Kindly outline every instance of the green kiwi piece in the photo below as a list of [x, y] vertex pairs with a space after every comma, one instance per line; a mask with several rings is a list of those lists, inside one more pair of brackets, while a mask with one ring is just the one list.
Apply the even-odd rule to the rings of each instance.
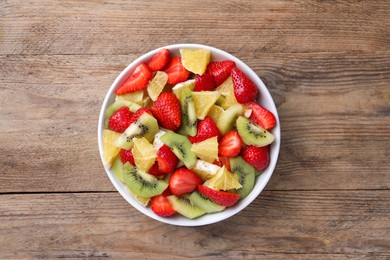
[[264, 171], [255, 170], [255, 176], [257, 177], [261, 175]]
[[236, 156], [238, 157], [231, 158], [230, 161], [231, 172], [238, 178], [238, 180], [242, 186], [241, 188], [237, 189], [237, 193], [240, 194], [240, 198], [242, 199], [246, 197], [253, 189], [255, 182], [255, 168], [246, 162], [241, 156]]
[[167, 197], [167, 198], [170, 204], [171, 204], [175, 211], [184, 216], [190, 219], [193, 219], [201, 216], [205, 214], [207, 212], [206, 211], [199, 207], [194, 205], [189, 199], [183, 196], [179, 196], [171, 195]]
[[168, 186], [168, 182], [158, 179], [154, 176], [144, 172], [143, 171], [127, 162], [123, 167], [123, 174], [125, 183], [131, 192], [138, 196], [145, 197], [150, 197], [158, 195], [162, 193]]
[[133, 102], [125, 100], [117, 100], [113, 103], [106, 109], [105, 114], [105, 126], [107, 129], [108, 125], [108, 121], [111, 116], [115, 111], [124, 106], [130, 107], [129, 108], [131, 112], [133, 112], [137, 111], [141, 106]]
[[166, 133], [160, 137], [160, 140], [166, 145], [170, 147], [173, 152], [184, 164], [188, 169], [193, 168], [196, 163], [197, 159], [195, 153], [191, 151], [192, 144], [191, 143], [187, 137], [173, 132], [168, 132]]
[[217, 204], [212, 201], [198, 192], [199, 191], [194, 191], [188, 198], [191, 202], [194, 205], [200, 208], [201, 208], [208, 213], [212, 213], [221, 211], [225, 209], [225, 207]]
[[230, 131], [234, 128], [234, 124], [238, 116], [239, 116], [243, 113], [243, 109], [242, 105], [238, 104], [235, 104], [230, 107], [222, 113], [217, 124], [218, 129], [220, 130], [221, 135], [224, 135]]
[[115, 142], [115, 146], [128, 150], [133, 147], [133, 138], [135, 137], [139, 138], [140, 137], [144, 137], [151, 142], [153, 141], [155, 135], [159, 130], [158, 122], [155, 118], [148, 113], [143, 113], [138, 119], [138, 120], [129, 126], [119, 137]]
[[192, 93], [189, 87], [185, 87], [181, 93], [180, 96], [181, 111], [182, 131], [188, 135], [193, 136], [195, 136], [197, 132], [197, 120], [195, 107], [194, 102], [194, 100], [191, 93]]
[[112, 170], [114, 174], [120, 181], [124, 183], [123, 168], [123, 163], [121, 161], [119, 156], [117, 156], [114, 160], [112, 164], [111, 170]]
[[272, 134], [250, 120], [242, 116], [241, 116], [237, 118], [236, 124], [237, 130], [244, 143], [248, 145], [253, 145], [259, 147], [265, 146], [270, 144], [274, 141], [274, 137]]

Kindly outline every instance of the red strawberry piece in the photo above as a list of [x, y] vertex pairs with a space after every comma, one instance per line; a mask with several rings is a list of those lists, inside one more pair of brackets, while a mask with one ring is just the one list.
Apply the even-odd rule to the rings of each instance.
[[218, 166], [222, 167], [223, 165], [221, 161], [214, 160], [213, 164]]
[[197, 143], [205, 140], [212, 137], [217, 136], [218, 140], [219, 140], [221, 136], [218, 128], [211, 118], [210, 117], [206, 117], [206, 118], [198, 122], [197, 129], [197, 134], [194, 136], [188, 136], [189, 140], [193, 143]]
[[168, 146], [164, 145], [158, 150], [157, 155], [157, 159], [158, 167], [159, 171], [163, 174], [168, 174], [172, 172], [176, 167], [178, 162], [178, 158], [176, 156]]
[[125, 106], [120, 108], [113, 113], [109, 119], [108, 124], [109, 128], [114, 131], [117, 132], [122, 133], [130, 126], [131, 122], [132, 113], [128, 107]]
[[198, 185], [198, 191], [203, 195], [212, 201], [222, 206], [228, 207], [233, 205], [239, 200], [240, 196], [239, 194], [232, 193], [223, 191], [215, 190], [202, 185]]
[[219, 148], [218, 154], [224, 156], [229, 157], [233, 157], [239, 154], [241, 150], [242, 146], [242, 140], [237, 131], [233, 130], [222, 137], [219, 143]]
[[141, 63], [141, 64], [137, 66], [132, 75], [125, 81], [123, 85], [116, 90], [116, 95], [120, 95], [139, 90], [145, 89], [148, 85], [149, 81], [152, 77], [152, 73], [148, 67], [145, 63]]
[[148, 114], [153, 115], [151, 110], [149, 108], [143, 107], [141, 108], [139, 108], [132, 116], [130, 120], [131, 124], [132, 123], [136, 122], [141, 115], [145, 112], [150, 113]]
[[235, 63], [233, 61], [229, 60], [223, 60], [225, 61], [211, 62], [209, 63], [206, 70], [205, 74], [210, 74], [214, 77], [215, 85], [218, 86], [222, 84], [231, 74], [232, 69], [235, 67]]
[[220, 167], [225, 166], [228, 171], [231, 171], [230, 162], [230, 158], [225, 156], [219, 156], [219, 161], [215, 161], [214, 164], [220, 166]]
[[236, 99], [239, 103], [243, 103], [255, 100], [258, 94], [258, 89], [251, 79], [248, 78], [242, 71], [237, 68], [233, 68], [231, 72], [234, 90], [234, 92]]
[[202, 75], [196, 75], [195, 78], [195, 91], [212, 91], [215, 89], [215, 85], [214, 78], [211, 74], [206, 74], [206, 73]]
[[242, 154], [243, 159], [253, 166], [254, 167], [259, 171], [264, 170], [268, 166], [270, 161], [269, 146], [259, 147], [258, 147], [250, 145], [244, 148]]
[[163, 174], [164, 173], [161, 173], [159, 169], [158, 162], [156, 161], [149, 170], [148, 173], [155, 176], [159, 176]]
[[170, 53], [168, 49], [163, 49], [165, 48], [161, 49], [148, 60], [147, 65], [151, 71], [157, 71], [161, 70], [168, 64], [169, 60]]
[[122, 149], [120, 151], [120, 158], [122, 163], [125, 164], [126, 162], [130, 162], [133, 166], [135, 166], [134, 155], [133, 157], [132, 149], [128, 150]]
[[159, 216], [163, 217], [167, 217], [172, 215], [176, 213], [172, 206], [169, 202], [165, 195], [163, 195], [164, 193], [163, 194], [155, 196], [151, 198], [151, 208], [153, 212]]
[[187, 80], [190, 75], [189, 71], [185, 69], [181, 62], [181, 58], [179, 57], [173, 57], [168, 64], [164, 71], [168, 74], [168, 83], [174, 85]]
[[256, 124], [267, 130], [271, 129], [272, 128], [276, 125], [276, 119], [272, 112], [269, 111], [255, 102], [251, 101], [244, 104], [249, 108], [253, 110], [251, 114], [250, 119], [251, 120]]
[[170, 176], [169, 182], [169, 186], [171, 193], [178, 196], [180, 195], [194, 191], [202, 182], [202, 180], [192, 171], [184, 167], [182, 167], [177, 170]]
[[173, 195], [172, 194], [169, 188], [165, 189], [161, 195], [165, 196], [166, 197], [171, 196], [169, 195]]
[[151, 108], [152, 113], [156, 118], [161, 126], [167, 129], [174, 131], [178, 129], [181, 125], [181, 121], [180, 102], [174, 94], [166, 92], [161, 93]]

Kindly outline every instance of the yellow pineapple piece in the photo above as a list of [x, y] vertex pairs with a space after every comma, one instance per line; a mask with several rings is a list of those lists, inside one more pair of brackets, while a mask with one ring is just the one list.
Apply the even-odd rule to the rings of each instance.
[[218, 171], [221, 167], [218, 166], [214, 164], [201, 160], [197, 160], [196, 164], [195, 165], [192, 169], [203, 181], [207, 180], [213, 177]]
[[217, 104], [221, 106], [224, 109], [226, 109], [233, 105], [238, 103], [238, 102], [235, 97], [234, 92], [233, 82], [231, 76], [229, 78], [224, 81], [221, 85], [216, 88], [216, 90], [220, 92], [222, 94], [221, 98], [217, 101]]
[[164, 88], [167, 83], [168, 79], [168, 74], [162, 71], [157, 71], [157, 72], [153, 78], [149, 83], [147, 87], [147, 91], [149, 96], [152, 101], [156, 101], [158, 97]]
[[238, 189], [242, 187], [242, 186], [237, 179], [232, 173], [227, 170], [225, 166], [223, 166], [215, 175], [204, 183], [204, 185], [210, 188], [217, 190], [225, 190], [223, 191], [234, 189]]
[[221, 115], [224, 111], [225, 110], [221, 107], [216, 105], [213, 105], [210, 109], [207, 115], [208, 116], [214, 121], [214, 123], [218, 122]]
[[212, 163], [216, 160], [218, 161], [219, 160], [218, 155], [218, 142], [217, 137], [212, 137], [201, 142], [192, 144], [191, 151], [195, 153], [198, 158], [207, 162]]
[[119, 153], [120, 152], [120, 148], [116, 147], [114, 143], [115, 141], [121, 134], [114, 131], [108, 129], [104, 129], [103, 132], [103, 156], [105, 161], [105, 165], [110, 168], [113, 160]]
[[132, 193], [130, 189], [128, 189], [130, 193], [136, 200], [137, 201], [142, 205], [145, 207], [147, 206], [150, 200], [150, 198], [149, 197], [145, 197], [139, 196], [133, 193], [133, 191]]
[[209, 64], [211, 56], [211, 52], [210, 50], [202, 49], [180, 49], [182, 64], [187, 70], [196, 74], [203, 75], [206, 70], [208, 64]]
[[210, 110], [212, 106], [213, 106], [220, 96], [220, 93], [217, 91], [202, 91], [200, 92], [192, 92], [192, 96], [194, 100], [194, 104], [197, 118], [201, 120], [203, 120], [206, 116]]
[[125, 100], [130, 101], [136, 103], [140, 105], [142, 105], [142, 101], [144, 97], [144, 92], [143, 90], [140, 90], [136, 91], [128, 93], [122, 95], [118, 95], [116, 96], [116, 100]]
[[238, 103], [235, 97], [233, 92], [232, 91], [231, 95], [227, 96], [221, 96], [221, 97], [217, 102], [217, 104], [221, 106], [223, 109], [227, 109], [232, 106]]
[[138, 168], [145, 172], [148, 172], [151, 167], [154, 163], [157, 157], [157, 152], [154, 147], [145, 137], [140, 137], [142, 138], [134, 138], [133, 141], [134, 145], [133, 150], [133, 154], [135, 163]]
[[230, 94], [229, 93], [233, 90], [233, 83], [232, 78], [230, 75], [223, 83], [216, 88], [221, 94], [225, 96]]

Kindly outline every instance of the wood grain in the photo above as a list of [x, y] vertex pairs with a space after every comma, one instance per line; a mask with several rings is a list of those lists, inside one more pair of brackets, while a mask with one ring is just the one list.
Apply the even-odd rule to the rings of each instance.
[[390, 5], [388, 1], [262, 1], [243, 0], [218, 2], [209, 0], [190, 3], [181, 1], [132, 1], [102, 1], [98, 0], [82, 1], [63, 1], [55, 2], [48, 0], [32, 1], [27, 4], [23, 0], [1, 1], [0, 20], [2, 27], [0, 46], [0, 54], [136, 54], [145, 53], [149, 48], [153, 49], [171, 43], [204, 43], [233, 52], [239, 49], [258, 50], [262, 52], [277, 52], [290, 53], [294, 52], [349, 51], [386, 51], [389, 47], [389, 15]]
[[[369, 54], [329, 53], [291, 54], [266, 54], [254, 52], [253, 56], [243, 55], [242, 59], [247, 62], [265, 81], [277, 104], [282, 128], [282, 149], [277, 167], [268, 189], [286, 190], [305, 189], [388, 189], [390, 185], [389, 173], [390, 121], [390, 52], [381, 52]], [[0, 143], [0, 162], [3, 166], [0, 176], [0, 192], [32, 191], [112, 191], [113, 187], [105, 176], [98, 153], [96, 130], [101, 103], [111, 83], [123, 68], [136, 57], [129, 55], [101, 56], [67, 55], [7, 55], [0, 58], [1, 91], [0, 100]], [[31, 156], [31, 151], [35, 151], [35, 156]]]
[[15, 258], [31, 257], [36, 258], [85, 258], [90, 257], [138, 259], [179, 258], [187, 257], [196, 259], [225, 258], [238, 258], [251, 259], [264, 257], [277, 258], [284, 254], [297, 259], [309, 259], [313, 254], [323, 259], [336, 259], [344, 254], [354, 258], [376, 259], [390, 257], [390, 227], [384, 223], [390, 213], [390, 191], [324, 191], [302, 192], [270, 191], [266, 192], [242, 212], [219, 224], [194, 228], [166, 225], [148, 218], [134, 209], [115, 193], [46, 194], [20, 195], [1, 195], [0, 206], [0, 256]]

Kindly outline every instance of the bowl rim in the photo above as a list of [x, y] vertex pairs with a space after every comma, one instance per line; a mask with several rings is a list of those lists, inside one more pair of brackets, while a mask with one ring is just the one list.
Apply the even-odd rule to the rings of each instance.
[[[219, 222], [235, 215], [240, 212], [255, 200], [263, 190], [270, 179], [275, 169], [278, 159], [280, 151], [281, 137], [280, 122], [278, 112], [274, 101], [268, 89], [258, 75], [245, 63], [233, 55], [220, 49], [211, 46], [200, 44], [182, 43], [168, 45], [154, 49], [140, 56], [134, 60], [122, 70], [111, 85], [106, 94], [100, 111], [98, 123], [98, 144], [100, 157], [104, 168], [108, 177], [115, 188], [128, 203], [145, 215], [155, 220], [168, 224], [179, 226], [200, 226], [207, 225]], [[238, 68], [244, 72], [255, 84], [259, 90], [261, 98], [265, 97], [269, 104], [265, 107], [274, 114], [277, 122], [275, 127], [270, 130], [275, 137], [275, 141], [271, 145], [270, 164], [260, 176], [256, 177], [256, 181], [255, 186], [249, 195], [234, 206], [217, 213], [208, 214], [196, 219], [188, 219], [182, 216], [166, 218], [160, 217], [153, 213], [150, 208], [142, 205], [131, 196], [124, 186], [115, 176], [105, 163], [103, 155], [103, 145], [102, 135], [104, 127], [104, 115], [107, 108], [115, 93], [114, 91], [121, 81], [126, 80], [128, 76], [135, 68], [139, 64], [147, 60], [162, 48], [168, 49], [172, 52], [185, 48], [190, 49], [207, 49], [211, 51], [212, 55], [216, 54], [226, 59], [233, 60]], [[259, 103], [259, 99], [256, 101]]]

